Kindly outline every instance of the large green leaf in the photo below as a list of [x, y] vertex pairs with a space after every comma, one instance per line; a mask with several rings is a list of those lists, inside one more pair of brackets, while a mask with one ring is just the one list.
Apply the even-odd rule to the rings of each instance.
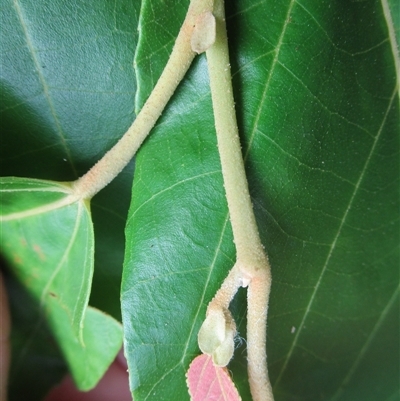
[[[379, 2], [335, 3], [294, 3], [290, 23], [282, 36], [288, 4], [236, 3], [231, 4], [229, 23], [239, 117], [245, 146], [251, 145], [247, 164], [258, 220], [274, 266], [274, 284], [270, 318], [269, 356], [274, 383], [281, 370], [278, 365], [293, 348], [286, 370], [292, 366], [290, 379], [282, 375], [280, 391], [301, 399], [303, 392], [285, 388], [301, 379], [312, 388], [310, 399], [328, 397], [321, 379], [334, 370], [332, 387], [340, 376], [347, 387], [347, 399], [380, 397], [380, 386], [390, 392], [397, 366], [396, 328], [397, 253], [396, 204], [398, 200], [395, 188], [398, 144], [397, 123], [390, 114], [384, 119], [393, 87], [393, 58], [387, 38], [387, 25]], [[1, 174], [67, 180], [77, 177], [69, 163], [75, 163], [79, 175], [120, 136], [133, 117], [134, 86], [132, 68], [138, 2], [125, 0], [114, 2], [15, 1], [1, 0], [1, 77], [2, 113]], [[153, 220], [160, 220], [150, 210], [139, 233], [146, 240], [146, 227], [153, 236], [141, 248], [141, 260], [149, 259], [143, 279], [155, 281], [168, 268], [164, 280], [179, 278], [192, 265], [196, 270], [200, 256], [214, 250], [216, 274], [209, 274], [210, 258], [201, 260], [212, 287], [205, 289], [204, 281], [194, 281], [190, 289], [172, 280], [150, 305], [164, 312], [165, 324], [170, 324], [169, 312], [177, 310], [179, 326], [172, 331], [183, 330], [183, 341], [189, 352], [196, 353], [195, 326], [189, 338], [187, 323], [181, 321], [201, 306], [197, 327], [206, 304], [234, 257], [230, 234], [218, 228], [227, 211], [220, 207], [223, 197], [208, 98], [204, 61], [195, 70], [204, 75], [189, 79], [177, 98], [184, 106], [174, 110], [201, 111], [200, 121], [193, 121], [191, 134], [174, 123], [170, 133], [158, 131], [164, 139], [160, 156], [151, 149], [139, 159], [142, 204], [156, 193], [191, 177], [192, 191], [181, 191], [183, 208], [164, 216], [173, 229], [160, 227], [157, 243], [151, 241], [158, 235]], [[127, 190], [130, 186], [129, 173], [91, 202], [95, 218], [96, 244], [101, 244], [101, 273], [95, 281], [93, 301], [118, 315], [117, 302], [109, 301], [107, 295], [117, 293], [121, 244], [117, 229], [123, 225]], [[138, 55], [140, 102], [147, 96], [167, 58], [186, 5], [161, 10], [159, 3], [146, 4], [142, 16], [142, 56]], [[158, 353], [163, 348], [174, 363], [182, 346], [171, 347], [171, 331], [163, 331], [158, 315], [145, 309], [153, 324], [150, 337], [137, 330], [143, 344], [161, 358], [136, 360], [137, 368], [147, 367], [165, 386], [170, 380], [167, 357]], [[333, 190], [333, 173], [359, 184], [354, 196], [343, 203], [344, 189]], [[378, 141], [365, 159], [366, 136], [357, 135], [355, 121]], [[171, 388], [184, 392], [182, 374], [190, 357], [178, 366], [180, 386], [171, 380]], [[235, 379], [244, 383], [244, 362], [236, 355]], [[326, 275], [341, 272], [341, 280], [327, 293]], [[336, 242], [326, 241], [333, 249], [324, 256], [318, 240], [333, 234]], [[343, 223], [335, 233], [331, 224], [324, 225], [324, 213]], [[285, 79], [283, 56], [291, 58], [293, 76]], [[158, 196], [168, 195], [161, 209], [170, 204], [178, 185]], [[144, 375], [131, 364], [132, 376], [145, 385]], [[198, 186], [195, 175], [211, 174], [205, 186]], [[398, 2], [391, 1], [392, 16], [398, 27]], [[186, 153], [168, 154], [173, 144], [183, 145]], [[245, 305], [239, 301], [234, 305], [237, 316], [243, 317]], [[164, 122], [173, 117], [178, 124], [181, 118], [171, 107]], [[171, 258], [172, 241], [184, 248]], [[37, 363], [30, 371], [30, 382], [41, 385], [31, 377], [38, 372]], [[194, 231], [192, 224], [181, 224], [192, 217], [198, 220]], [[209, 237], [204, 247], [204, 234], [194, 235], [202, 227]], [[204, 291], [203, 305], [192, 297]], [[353, 225], [348, 224], [357, 211], [361, 217]], [[29, 332], [18, 344], [28, 346]], [[188, 248], [183, 241], [186, 234], [192, 238]], [[331, 302], [317, 309], [317, 300]], [[28, 382], [18, 372], [13, 375], [22, 382]], [[300, 361], [293, 362], [293, 357], [304, 351]], [[215, 237], [222, 238], [221, 247], [215, 246]], [[216, 199], [203, 199], [214, 190]], [[398, 100], [394, 98], [394, 113], [398, 113]], [[159, 258], [152, 263], [153, 252], [157, 251]], [[329, 160], [331, 169], [320, 168]], [[220, 218], [210, 219], [213, 210]], [[268, 169], [264, 165], [266, 157], [270, 159]], [[145, 156], [150, 164], [141, 166]], [[189, 202], [197, 201], [198, 211]], [[304, 316], [303, 329], [297, 326]], [[272, 53], [280, 42], [279, 53]], [[262, 132], [267, 143], [262, 147]], [[331, 319], [322, 325], [322, 317]], [[340, 310], [331, 314], [334, 305]]]
[[[1, 26], [0, 33], [1, 63], [0, 73], [1, 97], [0, 176], [17, 176], [64, 181], [70, 181], [82, 174], [114, 144], [134, 119], [134, 100], [136, 84], [133, 66], [140, 2], [128, 0], [95, 2], [77, 1], [72, 3], [61, 0], [0, 0]], [[131, 164], [113, 183], [92, 200], [91, 205], [95, 236], [95, 268], [90, 304], [120, 319], [119, 295], [124, 243], [124, 227], [129, 203], [133, 169]], [[32, 301], [22, 305], [29, 295], [24, 294], [20, 286], [12, 284], [10, 278], [9, 285], [13, 314], [13, 349], [10, 399], [37, 399], [54, 381], [53, 372], [59, 377], [65, 366], [45, 327], [37, 305]], [[30, 385], [20, 387], [21, 382], [30, 383], [41, 391], [34, 391]], [[12, 264], [8, 263], [8, 270], [14, 270]]]
[[[258, 2], [240, 0], [228, 3], [227, 19], [236, 104], [250, 189], [261, 236], [271, 260], [273, 279], [268, 328], [268, 364], [276, 400], [395, 400], [399, 394], [399, 227], [399, 96], [395, 65], [399, 59], [395, 38], [399, 36], [398, 4], [391, 1], [392, 23], [388, 17], [386, 1], [300, 1], [286, 0]], [[205, 58], [201, 56], [177, 91], [154, 132], [137, 157], [133, 194], [126, 232], [127, 241], [122, 293], [123, 317], [131, 385], [136, 400], [188, 400], [184, 372], [198, 351], [196, 337], [208, 303], [235, 259], [215, 137]], [[140, 108], [164, 67], [188, 2], [147, 0], [142, 7], [139, 42], [136, 58]], [[244, 400], [250, 400], [246, 380], [245, 347], [238, 350], [230, 367]], [[245, 303], [242, 292], [233, 307], [241, 336], [245, 336]]]

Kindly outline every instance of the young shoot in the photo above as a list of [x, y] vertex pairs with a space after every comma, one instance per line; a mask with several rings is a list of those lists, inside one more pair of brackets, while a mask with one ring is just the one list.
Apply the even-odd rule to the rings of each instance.
[[266, 326], [268, 303], [271, 283], [270, 266], [259, 236], [248, 187], [241, 150], [234, 106], [223, 0], [216, 0], [213, 12], [216, 22], [216, 36], [214, 44], [206, 51], [216, 131], [225, 189], [235, 245], [237, 261], [208, 307], [207, 316], [199, 333], [198, 339], [200, 348], [213, 356], [214, 364], [228, 363], [233, 354], [234, 346], [234, 323], [228, 308], [239, 287], [248, 287], [247, 343], [249, 380], [253, 401], [273, 401], [273, 396], [266, 365]]

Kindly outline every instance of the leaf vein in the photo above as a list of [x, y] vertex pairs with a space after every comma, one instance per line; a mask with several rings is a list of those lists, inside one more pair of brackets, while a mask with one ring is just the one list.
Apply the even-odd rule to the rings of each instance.
[[301, 333], [305, 325], [305, 322], [310, 313], [312, 305], [326, 272], [337, 243], [338, 239], [340, 236], [348, 215], [353, 205], [354, 200], [358, 192], [365, 174], [373, 155], [379, 139], [380, 139], [386, 121], [393, 103], [397, 90], [397, 86], [394, 90], [381, 124], [366, 160], [360, 174], [359, 178], [345, 210], [334, 239], [329, 250], [328, 254], [312, 293], [306, 309], [292, 344], [286, 356], [285, 361], [273, 387], [277, 387], [286, 369], [293, 354], [293, 352], [296, 347]]
[[372, 138], [375, 136], [371, 133], [365, 128], [356, 123], [349, 120], [344, 116], [339, 113], [340, 112], [330, 110], [329, 107], [324, 104], [303, 82], [299, 77], [295, 74], [285, 65], [280, 62], [278, 63], [297, 81], [307, 90], [317, 103], [319, 103], [323, 109], [327, 111], [330, 115], [339, 117], [340, 118], [345, 122], [348, 124], [353, 126], [361, 130], [366, 133], [366, 134]]
[[48, 104], [51, 114], [53, 117], [57, 130], [58, 135], [60, 138], [62, 143], [68, 160], [72, 170], [76, 177], [78, 176], [74, 163], [72, 161], [72, 156], [70, 150], [67, 145], [65, 136], [62, 129], [59, 119], [55, 110], [54, 104], [52, 99], [50, 95], [49, 88], [45, 79], [43, 73], [38, 57], [37, 53], [34, 47], [27, 25], [25, 21], [26, 20], [19, 0], [14, 0], [14, 7], [18, 18], [22, 28], [27, 46], [32, 58], [35, 68], [37, 72], [40, 83], [43, 89], [43, 92]]
[[400, 292], [400, 284], [395, 290], [382, 312], [379, 318], [371, 331], [353, 364], [349, 370], [346, 376], [336, 392], [332, 397], [332, 401], [336, 400], [343, 392], [346, 386], [349, 382], [353, 376], [359, 366], [361, 361], [371, 345], [376, 335], [383, 323], [389, 311], [394, 304]]
[[192, 337], [196, 323], [198, 319], [200, 312], [204, 304], [205, 294], [206, 296], [206, 291], [211, 280], [212, 274], [214, 270], [219, 252], [223, 241], [225, 231], [229, 220], [228, 213], [225, 220], [225, 221], [222, 227], [221, 234], [214, 255], [212, 262], [209, 269], [209, 273], [206, 279], [204, 284], [204, 288], [197, 310], [194, 315], [193, 319], [193, 323], [190, 329], [185, 347], [182, 353], [182, 357], [180, 363], [184, 365], [184, 360], [187, 354], [191, 337]]
[[154, 194], [149, 198], [137, 207], [130, 217], [129, 218], [127, 222], [128, 225], [130, 221], [133, 217], [134, 217], [139, 210], [148, 203], [152, 201], [157, 197], [164, 193], [173, 189], [178, 186], [197, 179], [200, 178], [211, 175], [215, 174], [220, 173], [220, 170], [214, 170], [216, 171], [212, 171], [187, 178], [177, 182], [170, 186], [165, 188]]
[[259, 129], [256, 130], [257, 134], [258, 133], [266, 139], [271, 143], [285, 155], [294, 160], [301, 166], [306, 168], [311, 171], [319, 171], [326, 174], [329, 174], [339, 179], [344, 182], [351, 184], [353, 187], [357, 184], [341, 176], [330, 170], [325, 169], [318, 167], [309, 166], [309, 165], [303, 162], [297, 157], [293, 155], [289, 152], [285, 150], [275, 141]]
[[[385, 39], [378, 43], [368, 48], [358, 52], [350, 52], [339, 47], [330, 37], [328, 33], [314, 16], [301, 2], [297, 1], [297, 3], [311, 18], [315, 23], [319, 29], [323, 32], [327, 39], [336, 50], [344, 54], [346, 54], [352, 57], [363, 54], [365, 54], [378, 48], [388, 41], [389, 40]], [[386, 0], [381, 0], [384, 1]]]
[[289, 21], [289, 17], [291, 13], [293, 7], [295, 3], [295, 0], [291, 0], [288, 9], [282, 31], [275, 49], [275, 56], [272, 62], [271, 68], [269, 73], [267, 79], [261, 98], [260, 102], [249, 138], [248, 145], [244, 158], [246, 159], [251, 147], [256, 132], [258, 128], [258, 126], [262, 113], [263, 107], [262, 107], [266, 99], [268, 90], [272, 79], [273, 74], [277, 65], [280, 51]]

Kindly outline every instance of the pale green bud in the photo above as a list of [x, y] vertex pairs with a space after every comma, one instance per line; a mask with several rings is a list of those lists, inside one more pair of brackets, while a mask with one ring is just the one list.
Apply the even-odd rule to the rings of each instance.
[[226, 366], [229, 362], [233, 355], [234, 349], [234, 337], [236, 333], [236, 329], [235, 324], [228, 310], [224, 311], [220, 309], [209, 310], [208, 314], [200, 329], [198, 336], [198, 343], [201, 350], [204, 353], [212, 356], [214, 364], [218, 366]]

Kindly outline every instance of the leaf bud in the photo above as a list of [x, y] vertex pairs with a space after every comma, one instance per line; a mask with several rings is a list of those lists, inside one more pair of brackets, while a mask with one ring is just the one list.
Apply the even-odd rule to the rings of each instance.
[[208, 11], [198, 16], [191, 38], [191, 47], [193, 51], [199, 54], [205, 52], [209, 47], [213, 45], [216, 39], [216, 23], [214, 15]]
[[229, 362], [233, 355], [234, 349], [234, 337], [236, 333], [236, 327], [229, 311], [220, 309], [210, 309], [199, 331], [198, 338], [198, 343], [201, 350], [204, 353], [212, 356], [214, 364], [217, 366], [226, 366]]

